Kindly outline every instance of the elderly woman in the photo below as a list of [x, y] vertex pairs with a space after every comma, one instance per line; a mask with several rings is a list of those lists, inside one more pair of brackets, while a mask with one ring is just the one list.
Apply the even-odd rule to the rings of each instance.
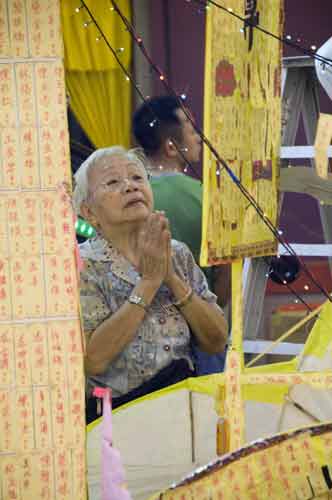
[[[88, 379], [88, 392], [96, 385], [112, 387], [113, 407], [140, 396], [193, 375], [194, 369], [191, 353], [191, 341], [195, 341], [201, 349], [209, 353], [221, 352], [225, 347], [227, 326], [222, 310], [216, 305], [216, 297], [209, 291], [204, 275], [196, 264], [189, 250], [183, 243], [172, 240], [167, 219], [163, 213], [153, 211], [153, 197], [144, 165], [134, 151], [128, 151], [120, 146], [96, 150], [81, 166], [75, 175], [74, 205], [77, 212], [97, 229], [97, 237], [80, 245], [80, 251], [84, 266], [81, 276], [81, 301], [84, 330], [86, 337], [86, 371]], [[88, 420], [96, 417], [94, 399], [88, 401]]]

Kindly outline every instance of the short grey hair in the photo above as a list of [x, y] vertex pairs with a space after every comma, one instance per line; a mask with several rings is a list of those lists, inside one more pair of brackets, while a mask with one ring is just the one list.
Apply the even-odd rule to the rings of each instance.
[[138, 148], [128, 150], [121, 146], [114, 146], [110, 147], [98, 149], [91, 154], [80, 166], [74, 175], [74, 180], [75, 186], [73, 194], [73, 206], [77, 215], [80, 215], [81, 204], [88, 199], [89, 192], [88, 185], [88, 173], [91, 168], [99, 163], [103, 158], [118, 157], [120, 156], [136, 163], [146, 171], [144, 153]]

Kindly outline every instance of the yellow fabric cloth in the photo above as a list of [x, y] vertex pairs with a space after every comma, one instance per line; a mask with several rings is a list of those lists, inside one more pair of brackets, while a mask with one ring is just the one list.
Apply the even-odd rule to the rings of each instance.
[[[91, 20], [87, 11], [83, 8], [76, 12], [78, 5], [75, 0], [67, 0], [61, 2], [61, 9], [65, 54], [66, 83], [70, 98], [70, 106], [85, 132], [96, 147], [105, 147], [113, 144], [130, 145], [131, 94], [131, 84], [126, 80], [125, 75], [97, 28], [91, 21], [86, 28], [83, 24]], [[90, 0], [86, 3], [111, 46], [118, 51], [118, 55], [126, 69], [130, 68], [131, 58], [131, 39], [118, 15], [112, 10], [109, 0], [99, 0], [95, 2]], [[117, 3], [125, 16], [130, 19], [131, 15], [130, 0], [121, 0]]]

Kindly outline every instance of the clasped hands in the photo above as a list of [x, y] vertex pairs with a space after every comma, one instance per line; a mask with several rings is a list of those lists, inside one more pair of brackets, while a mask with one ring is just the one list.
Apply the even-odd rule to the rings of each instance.
[[139, 253], [138, 266], [138, 271], [140, 272], [142, 279], [148, 280], [155, 283], [158, 288], [163, 283], [170, 286], [174, 277], [174, 271], [172, 262], [171, 239], [171, 235], [168, 221], [163, 212], [156, 211], [151, 214], [147, 220], [145, 225], [140, 232], [138, 239], [138, 249]]

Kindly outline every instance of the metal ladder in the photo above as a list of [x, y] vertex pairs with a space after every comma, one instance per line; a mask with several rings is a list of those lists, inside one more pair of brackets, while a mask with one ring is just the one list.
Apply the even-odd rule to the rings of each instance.
[[[289, 57], [283, 60], [282, 81], [282, 127], [281, 168], [287, 167], [290, 159], [310, 159], [313, 168], [314, 149], [313, 145], [319, 116], [319, 84], [315, 71], [314, 62], [310, 57]], [[268, 265], [263, 258], [245, 259], [243, 276], [244, 312], [244, 353], [260, 353], [272, 342], [265, 340], [256, 340], [262, 318], [267, 280]], [[318, 201], [319, 210], [326, 243], [332, 243], [332, 207], [320, 205]], [[280, 344], [273, 350], [273, 354], [290, 355], [296, 354], [302, 349], [302, 344], [293, 344], [288, 342]], [[303, 121], [305, 136], [307, 144], [303, 146], [294, 146], [300, 123], [301, 114]], [[280, 202], [280, 212], [282, 209], [282, 196]], [[332, 156], [330, 147], [328, 156]], [[332, 262], [329, 257], [330, 267]]]

